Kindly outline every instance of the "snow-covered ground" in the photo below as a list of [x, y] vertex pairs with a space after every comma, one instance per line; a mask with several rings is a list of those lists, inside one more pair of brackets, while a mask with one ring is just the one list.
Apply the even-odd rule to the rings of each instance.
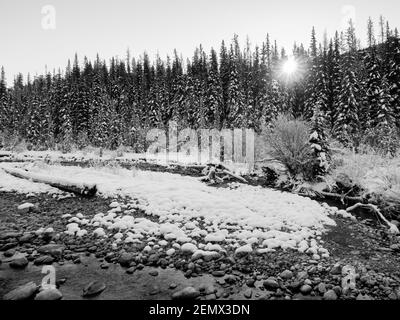
[[[101, 236], [113, 235], [116, 247], [119, 242], [139, 242], [145, 239], [156, 237], [174, 242], [174, 249], [190, 252], [197, 256], [210, 254], [230, 248], [235, 249], [237, 254], [256, 251], [262, 254], [279, 248], [296, 250], [309, 253], [316, 259], [328, 256], [320, 237], [327, 225], [336, 225], [329, 215], [337, 213], [337, 209], [321, 205], [315, 201], [292, 194], [259, 187], [237, 184], [233, 184], [228, 188], [213, 188], [202, 183], [196, 178], [164, 173], [114, 168], [92, 168], [66, 167], [41, 163], [18, 164], [12, 163], [3, 163], [0, 167], [7, 168], [27, 168], [32, 176], [45, 176], [56, 182], [67, 179], [71, 182], [91, 184], [96, 184], [99, 194], [104, 197], [114, 198], [119, 196], [131, 199], [128, 205], [123, 205], [116, 202], [111, 203], [109, 212], [97, 214], [92, 218], [65, 216], [69, 223], [66, 232], [78, 236], [84, 236], [89, 231]], [[51, 187], [12, 177], [0, 170], [0, 190], [15, 190], [21, 192], [55, 192]], [[137, 208], [143, 210], [148, 217], [135, 217], [134, 213]]]
[[[146, 153], [120, 152], [114, 151], [106, 150], [100, 155], [99, 148], [92, 148], [85, 150], [79, 150], [69, 153], [63, 153], [59, 151], [50, 150], [46, 151], [27, 151], [16, 153], [0, 151], [0, 155], [9, 155], [9, 157], [3, 159], [18, 161], [25, 161], [29, 160], [33, 161], [38, 160], [46, 160], [50, 162], [67, 161], [92, 161], [93, 163], [105, 161], [117, 161], [124, 162], [145, 160], [151, 163], [163, 165], [177, 164], [182, 165], [194, 165], [211, 163], [219, 163], [218, 158], [209, 159], [208, 153], [202, 153], [200, 156], [187, 154], [182, 152], [171, 152], [167, 154], [162, 152], [158, 153]], [[232, 171], [238, 174], [247, 173], [249, 172], [249, 165], [246, 163], [239, 163], [231, 161], [225, 161], [224, 165]]]

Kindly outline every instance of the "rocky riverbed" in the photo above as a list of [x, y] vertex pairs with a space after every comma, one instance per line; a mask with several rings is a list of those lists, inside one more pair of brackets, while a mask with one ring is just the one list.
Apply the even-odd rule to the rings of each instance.
[[[96, 237], [92, 232], [79, 238], [65, 233], [68, 220], [61, 218], [67, 214], [73, 216], [80, 215], [90, 220], [97, 212], [108, 212], [113, 201], [123, 203], [129, 199], [113, 199], [66, 197], [53, 197], [45, 194], [28, 196], [14, 193], [0, 193], [0, 298], [7, 299], [174, 299], [182, 298], [213, 299], [325, 299], [329, 300], [344, 299], [400, 299], [400, 246], [397, 237], [386, 234], [386, 229], [369, 220], [354, 220], [334, 217], [337, 225], [321, 236], [324, 246], [330, 253], [330, 257], [315, 261], [307, 254], [291, 250], [280, 250], [259, 255], [255, 253], [236, 254], [229, 250], [216, 256], [195, 259], [184, 251], [173, 247], [170, 241], [154, 237], [135, 243], [122, 243], [116, 247], [112, 238]], [[57, 289], [46, 289], [41, 287], [42, 280], [45, 276], [43, 266], [54, 266]], [[350, 267], [355, 269], [355, 285], [346, 285], [343, 281]], [[133, 213], [137, 218], [145, 215], [138, 210]], [[146, 243], [152, 243], [151, 250], [147, 250]], [[23, 207], [18, 207], [25, 203], [33, 204]], [[146, 219], [159, 219], [154, 216]]]

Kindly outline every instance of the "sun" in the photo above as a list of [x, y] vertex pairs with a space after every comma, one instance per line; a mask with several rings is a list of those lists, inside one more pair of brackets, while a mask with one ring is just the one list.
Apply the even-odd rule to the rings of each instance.
[[289, 57], [287, 61], [283, 64], [283, 72], [288, 75], [292, 75], [293, 74], [297, 71], [298, 67], [298, 65], [294, 57], [292, 56], [290, 57]]

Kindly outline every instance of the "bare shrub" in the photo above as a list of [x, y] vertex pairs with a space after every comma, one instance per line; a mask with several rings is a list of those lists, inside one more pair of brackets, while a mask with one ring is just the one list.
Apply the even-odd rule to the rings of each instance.
[[293, 176], [302, 176], [303, 178], [308, 180], [313, 178], [312, 174], [315, 161], [309, 141], [310, 135], [310, 127], [304, 120], [293, 119], [286, 115], [279, 115], [276, 120], [273, 121], [270, 129], [267, 129], [266, 136], [267, 143], [268, 143], [271, 156], [284, 164]]

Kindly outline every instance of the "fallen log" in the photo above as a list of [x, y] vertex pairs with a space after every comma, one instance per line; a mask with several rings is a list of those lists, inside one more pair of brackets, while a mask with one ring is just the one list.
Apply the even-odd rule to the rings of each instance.
[[324, 197], [333, 199], [341, 201], [341, 203], [345, 204], [344, 203], [345, 200], [351, 202], [362, 202], [365, 200], [361, 197], [356, 197], [348, 196], [345, 194], [340, 194], [332, 193], [321, 191], [315, 191], [316, 193], [321, 195]]
[[2, 168], [6, 173], [18, 178], [23, 179], [29, 180], [36, 183], [42, 183], [47, 184], [55, 188], [57, 188], [63, 191], [69, 192], [83, 196], [91, 197], [95, 195], [97, 191], [97, 188], [95, 184], [77, 183], [66, 179], [62, 179], [52, 180], [51, 178], [29, 172], [25, 170], [17, 169], [8, 169]]
[[358, 203], [346, 209], [347, 212], [350, 212], [357, 209], [358, 208], [369, 209], [376, 213], [381, 220], [384, 221], [389, 228], [389, 232], [395, 234], [399, 234], [399, 231], [397, 227], [392, 223], [387, 220], [380, 211], [377, 206], [376, 206], [372, 204], [366, 204]]

